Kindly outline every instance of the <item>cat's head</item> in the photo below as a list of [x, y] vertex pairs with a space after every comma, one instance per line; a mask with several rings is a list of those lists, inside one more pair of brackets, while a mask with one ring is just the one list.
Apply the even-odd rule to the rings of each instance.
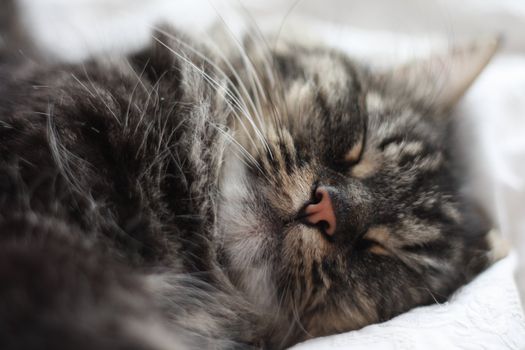
[[241, 60], [233, 79], [242, 111], [232, 121], [235, 139], [226, 157], [221, 180], [221, 200], [219, 216], [222, 259], [232, 278], [270, 317], [274, 317], [278, 328], [272, 331], [280, 341], [292, 342], [310, 337], [355, 329], [371, 323], [388, 319], [417, 305], [445, 300], [457, 288], [486, 266], [488, 259], [487, 226], [473, 205], [463, 194], [460, 172], [454, 158], [455, 151], [449, 139], [450, 123], [446, 114], [492, 56], [496, 45], [492, 42], [459, 49], [444, 55], [382, 73], [371, 72], [354, 63], [344, 55], [327, 49], [286, 46], [261, 55], [257, 50], [247, 51], [251, 61]]

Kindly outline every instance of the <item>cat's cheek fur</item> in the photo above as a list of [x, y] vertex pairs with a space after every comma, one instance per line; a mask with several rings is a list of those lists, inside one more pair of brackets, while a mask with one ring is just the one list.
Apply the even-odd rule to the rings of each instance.
[[218, 215], [218, 243], [222, 252], [225, 256], [226, 262], [226, 271], [230, 276], [234, 276], [233, 280], [248, 296], [251, 301], [263, 308], [271, 304], [275, 294], [270, 277], [272, 268], [268, 258], [269, 252], [276, 249], [275, 242], [270, 235], [270, 228], [264, 224], [269, 221], [261, 217], [262, 211], [254, 206], [256, 194], [248, 183], [248, 177], [245, 165], [233, 152], [227, 152], [220, 183], [221, 193]]

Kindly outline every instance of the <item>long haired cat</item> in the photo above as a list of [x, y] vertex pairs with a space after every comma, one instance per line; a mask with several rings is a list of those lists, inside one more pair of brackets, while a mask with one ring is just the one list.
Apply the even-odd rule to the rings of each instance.
[[290, 42], [271, 47], [250, 35], [241, 45], [219, 42], [207, 46], [167, 28], [157, 31], [149, 47], [129, 57], [93, 60], [79, 65], [4, 64], [0, 72], [0, 341], [1, 349], [79, 349], [284, 348], [308, 338], [352, 330], [389, 319], [416, 306], [442, 301], [487, 266], [491, 259], [487, 225], [472, 202], [463, 193], [464, 169], [450, 138], [453, 124], [447, 113], [494, 53], [495, 43], [489, 42], [456, 49], [446, 54], [384, 72], [370, 70], [339, 52], [322, 46], [311, 47]]

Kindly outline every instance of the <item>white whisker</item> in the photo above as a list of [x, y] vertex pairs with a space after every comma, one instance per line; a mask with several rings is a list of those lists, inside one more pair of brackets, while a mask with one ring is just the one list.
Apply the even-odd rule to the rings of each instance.
[[[100, 100], [102, 102], [118, 124], [121, 125], [121, 123], [119, 119], [115, 113], [100, 94], [94, 83], [90, 77], [85, 66], [86, 65], [82, 65], [83, 70], [92, 88]], [[111, 93], [107, 91], [105, 91], [109, 94]], [[82, 86], [84, 86], [85, 87], [86, 86], [82, 84]]]
[[[248, 111], [242, 107], [238, 101], [227, 88], [214, 79], [187, 58], [178, 53], [163, 42], [159, 38], [154, 37], [154, 39], [179, 58], [185, 62], [205, 79], [205, 81], [217, 90], [221, 89], [227, 96], [231, 98], [234, 103], [236, 108], [246, 115], [249, 115]], [[251, 135], [243, 122], [243, 120], [235, 111], [234, 114], [236, 116], [247, 135]], [[254, 130], [258, 130], [255, 124], [251, 118], [247, 118], [251, 125]], [[253, 146], [257, 149], [255, 142]]]
[[[250, 113], [248, 111], [248, 107], [244, 101], [247, 98], [252, 110], [256, 113], [256, 117], [259, 125], [263, 125], [261, 114], [254, 104], [250, 97], [250, 95], [244, 83], [232, 65], [219, 48], [215, 44], [216, 52], [226, 64], [239, 83], [240, 88], [242, 89], [243, 94], [238, 90], [236, 86], [226, 73], [214, 62], [207, 57], [202, 53], [184, 41], [161, 29], [158, 29], [159, 32], [167, 36], [171, 39], [182, 45], [214, 68], [230, 85], [234, 92], [240, 99], [235, 98], [239, 106], [242, 105], [244, 113], [254, 131], [261, 141], [266, 149], [269, 150], [268, 144], [263, 134], [251, 117]], [[251, 134], [243, 125], [243, 128], [249, 137]], [[242, 123], [237, 113], [236, 115], [237, 119]]]

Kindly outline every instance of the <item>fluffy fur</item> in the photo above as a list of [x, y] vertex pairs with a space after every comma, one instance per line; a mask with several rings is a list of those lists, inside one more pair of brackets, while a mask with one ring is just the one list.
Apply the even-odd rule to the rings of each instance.
[[[463, 178], [448, 137], [451, 125], [440, 107], [418, 97], [393, 76], [377, 75], [338, 52], [322, 47], [306, 47], [290, 43], [268, 48], [262, 39], [249, 36], [239, 49], [232, 43], [204, 46], [171, 30], [159, 30], [149, 48], [130, 57], [108, 61], [96, 60], [77, 66], [4, 66], [1, 73], [0, 102], [0, 339], [2, 349], [64, 348], [107, 349], [243, 348], [247, 347], [282, 348], [312, 337], [351, 330], [388, 319], [415, 306], [444, 301], [455, 290], [488, 265], [487, 226], [475, 208], [462, 193]], [[312, 199], [315, 186], [328, 185], [336, 191], [337, 233], [332, 237], [325, 234], [322, 227], [303, 224], [296, 216]]]

